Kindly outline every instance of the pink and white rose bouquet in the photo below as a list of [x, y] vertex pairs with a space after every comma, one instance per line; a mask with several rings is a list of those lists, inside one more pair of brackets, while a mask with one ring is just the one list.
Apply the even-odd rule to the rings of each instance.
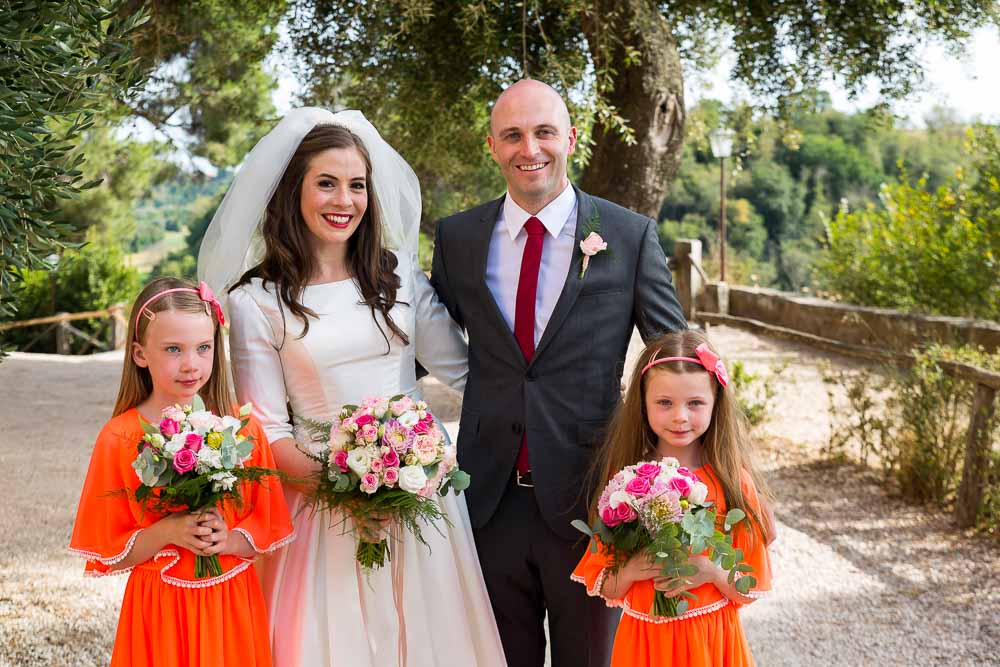
[[[458, 493], [469, 487], [470, 477], [458, 468], [455, 446], [448, 443], [445, 434], [423, 401], [416, 401], [404, 394], [390, 398], [374, 397], [365, 399], [360, 406], [346, 405], [332, 423], [296, 418], [299, 439], [309, 441], [306, 454], [321, 463], [322, 467], [312, 499], [315, 507], [322, 510], [341, 510], [354, 518], [356, 523], [367, 525], [392, 522], [407, 529], [423, 543], [420, 521], [432, 522], [444, 516], [435, 498], [451, 491]], [[356, 558], [360, 564], [369, 569], [383, 566], [390, 556], [387, 538], [360, 529]]]
[[[240, 433], [251, 417], [251, 405], [247, 404], [240, 409], [238, 418], [227, 415], [220, 417], [206, 410], [201, 397], [195, 396], [192, 406], [175, 405], [163, 409], [158, 425], [142, 421], [144, 436], [137, 445], [137, 456], [131, 465], [141, 483], [133, 494], [136, 501], [146, 510], [161, 514], [183, 511], [197, 512], [215, 507], [227, 500], [240, 504], [238, 481], [258, 481], [278, 474], [274, 469], [245, 466], [254, 449], [254, 441]], [[202, 578], [222, 575], [222, 568], [217, 556], [196, 556], [195, 577]]]
[[[740, 509], [730, 509], [719, 527], [717, 513], [707, 499], [708, 488], [694, 472], [680, 465], [676, 458], [666, 457], [658, 461], [641, 462], [619, 471], [608, 483], [598, 501], [598, 517], [591, 526], [580, 520], [572, 522], [575, 527], [593, 538], [590, 549], [594, 552], [598, 550], [597, 540], [604, 544], [612, 558], [611, 571], [618, 571], [635, 555], [645, 552], [650, 561], [661, 567], [662, 576], [677, 580], [696, 574], [697, 568], [688, 562], [689, 556], [704, 553], [729, 573], [729, 579], [744, 594], [756, 584], [755, 578], [747, 574], [753, 569], [743, 562], [743, 553], [732, 545], [732, 527], [746, 518]], [[688, 599], [668, 598], [661, 591], [656, 591], [650, 616], [679, 616], [689, 607]], [[689, 591], [680, 596], [695, 598]]]

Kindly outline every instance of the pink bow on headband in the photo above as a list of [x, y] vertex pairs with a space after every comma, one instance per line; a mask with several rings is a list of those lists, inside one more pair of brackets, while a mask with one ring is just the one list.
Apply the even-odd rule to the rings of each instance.
[[695, 352], [697, 358], [687, 357], [674, 357], [656, 358], [656, 355], [642, 370], [641, 375], [643, 375], [652, 367], [658, 364], [673, 361], [686, 361], [698, 364], [702, 366], [710, 373], [714, 375], [719, 383], [723, 387], [727, 387], [729, 383], [729, 376], [723, 363], [719, 357], [713, 352], [709, 348], [707, 344], [703, 343], [696, 347]]
[[140, 314], [144, 313], [151, 320], [155, 319], [155, 314], [147, 310], [147, 307], [156, 300], [167, 294], [179, 292], [189, 292], [196, 293], [202, 301], [211, 306], [218, 321], [220, 326], [224, 326], [225, 322], [224, 313], [221, 304], [215, 296], [209, 285], [202, 281], [197, 290], [185, 287], [168, 289], [157, 293], [150, 297], [139, 309]]
[[207, 283], [202, 281], [199, 283], [198, 294], [201, 299], [212, 306], [218, 321], [221, 326], [225, 326], [225, 319], [223, 309], [220, 303]]

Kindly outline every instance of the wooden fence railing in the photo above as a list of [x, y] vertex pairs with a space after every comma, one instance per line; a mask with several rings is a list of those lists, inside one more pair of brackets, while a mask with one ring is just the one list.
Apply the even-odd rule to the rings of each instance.
[[[75, 313], [60, 313], [55, 315], [21, 321], [0, 324], [0, 332], [21, 328], [41, 326], [46, 327], [26, 345], [20, 347], [21, 351], [29, 351], [32, 346], [54, 329], [56, 336], [56, 353], [61, 354], [70, 354], [70, 337], [75, 337], [85, 341], [84, 352], [92, 348], [104, 351], [122, 348], [125, 343], [128, 323], [124, 304], [116, 304], [104, 310]], [[105, 340], [101, 340], [73, 326], [70, 322], [87, 319], [99, 319], [107, 319], [105, 334]]]
[[[895, 350], [889, 345], [879, 347], [840, 340], [791, 327], [731, 313], [728, 302], [729, 287], [724, 283], [712, 283], [714, 300], [698, 299], [709, 283], [700, 265], [701, 241], [677, 241], [673, 260], [679, 299], [688, 321], [727, 325], [774, 337], [790, 340], [828, 351], [866, 360], [908, 366], [915, 362], [915, 356], [909, 351]], [[951, 376], [971, 382], [976, 386], [966, 440], [963, 470], [956, 503], [956, 519], [959, 526], [970, 527], [976, 523], [984, 501], [986, 480], [985, 473], [991, 446], [989, 427], [994, 414], [997, 392], [1000, 388], [1000, 373], [959, 362], [940, 362], [941, 369]], [[782, 322], [801, 320], [795, 317], [788, 317], [788, 309], [794, 306], [784, 300], [780, 307], [760, 309], [765, 313], [782, 311]], [[716, 306], [718, 312], [708, 312], [698, 309], [698, 304]], [[846, 315], [853, 307], [831, 303], [824, 304], [830, 308], [842, 307]], [[838, 328], [829, 327], [830, 336], [836, 336]], [[988, 335], [993, 327], [985, 326]], [[757, 298], [768, 300], [766, 294]]]

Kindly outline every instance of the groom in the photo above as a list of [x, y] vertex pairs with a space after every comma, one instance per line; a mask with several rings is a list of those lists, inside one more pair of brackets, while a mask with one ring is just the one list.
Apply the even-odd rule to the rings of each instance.
[[[583, 192], [567, 181], [567, 160], [576, 148], [577, 134], [562, 98], [548, 85], [525, 79], [504, 90], [494, 105], [487, 144], [508, 186], [505, 196], [438, 222], [432, 281], [442, 301], [469, 336], [470, 371], [464, 397], [458, 441], [459, 464], [473, 476], [467, 499], [478, 552], [509, 666], [542, 667], [545, 651], [543, 620], [548, 611], [553, 667], [607, 666], [618, 613], [569, 578], [588, 544], [569, 522], [586, 518], [590, 489], [586, 482], [605, 428], [618, 399], [625, 356], [634, 324], [644, 339], [686, 327], [652, 220]], [[608, 244], [602, 252], [597, 238], [580, 247], [592, 231]]]

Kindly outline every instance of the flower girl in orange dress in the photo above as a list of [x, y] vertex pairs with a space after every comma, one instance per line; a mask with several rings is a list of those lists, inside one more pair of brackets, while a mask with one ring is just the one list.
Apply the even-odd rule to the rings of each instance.
[[[708, 486], [707, 501], [712, 501], [719, 517], [738, 507], [749, 518], [734, 528], [733, 546], [742, 551], [757, 583], [745, 595], [739, 592], [724, 570], [703, 554], [693, 554], [688, 561], [697, 567], [697, 574], [678, 581], [665, 579], [642, 551], [617, 568], [608, 549], [598, 540], [598, 550], [588, 550], [571, 577], [586, 586], [590, 595], [603, 597], [609, 605], [624, 609], [613, 646], [612, 667], [748, 667], [754, 663], [737, 611], [769, 591], [771, 576], [767, 545], [773, 538], [773, 521], [764, 497], [762, 482], [749, 457], [749, 441], [724, 366], [701, 333], [683, 330], [650, 342], [639, 358], [624, 402], [614, 417], [602, 457], [600, 481], [610, 480], [618, 471], [640, 462], [671, 457]], [[655, 616], [650, 613], [657, 589], [674, 598], [687, 590], [695, 596], [678, 616]], [[597, 519], [598, 495], [592, 503], [591, 520]]]
[[[225, 500], [220, 507], [197, 514], [181, 511], [158, 516], [134, 500], [140, 481], [132, 465], [144, 434], [143, 423], [160, 424], [162, 409], [177, 405], [190, 405], [197, 394], [214, 415], [235, 414], [222, 341], [223, 312], [209, 289], [169, 277], [152, 281], [138, 296], [129, 321], [125, 364], [113, 417], [103, 428], [97, 440], [85, 480], [69, 550], [86, 558], [86, 573], [95, 576], [130, 573], [123, 600], [111, 664], [135, 667], [227, 666], [256, 667], [272, 665], [266, 607], [252, 561], [259, 554], [275, 550], [293, 539], [292, 525], [278, 480], [272, 476], [257, 483], [240, 483], [240, 504]], [[253, 418], [241, 433], [255, 442], [248, 466], [274, 468], [274, 460], [262, 428]], [[223, 574], [202, 579], [195, 576], [195, 556], [217, 556]]]

